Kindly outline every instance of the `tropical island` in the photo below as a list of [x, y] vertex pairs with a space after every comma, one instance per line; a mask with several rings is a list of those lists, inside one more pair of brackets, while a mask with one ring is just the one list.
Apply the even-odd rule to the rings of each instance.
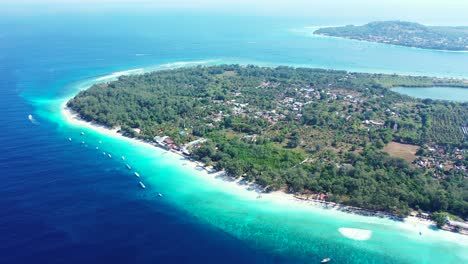
[[408, 216], [413, 210], [421, 212], [438, 212], [434, 214], [444, 226], [445, 216], [457, 219], [468, 217], [468, 150], [468, 103], [415, 99], [392, 91], [391, 87], [402, 86], [420, 87], [437, 86], [468, 87], [467, 81], [457, 79], [357, 73], [342, 71], [284, 67], [273, 68], [252, 66], [222, 65], [175, 69], [122, 77], [115, 81], [95, 85], [81, 92], [67, 103], [68, 107], [79, 114], [82, 119], [117, 129], [125, 136], [136, 137], [177, 152], [217, 170], [224, 170], [228, 176], [259, 184], [265, 192], [281, 190], [305, 199], [313, 199], [353, 206], [373, 211], [385, 211], [400, 217]]
[[429, 26], [422, 25], [417, 23], [400, 21], [383, 21], [379, 22], [373, 22], [360, 26], [349, 25], [340, 27], [327, 27], [316, 30], [313, 34], [320, 35], [338, 37], [372, 42], [419, 48], [430, 49], [456, 51], [468, 51], [468, 27]]

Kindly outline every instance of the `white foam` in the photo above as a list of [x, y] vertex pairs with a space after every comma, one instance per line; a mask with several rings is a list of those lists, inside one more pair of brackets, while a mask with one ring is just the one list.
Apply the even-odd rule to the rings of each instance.
[[159, 66], [162, 68], [178, 68], [187, 66], [200, 65], [214, 63], [218, 61], [219, 60], [201, 60], [197, 61], [182, 61], [170, 63], [162, 64]]
[[124, 71], [120, 71], [112, 73], [108, 75], [97, 78], [96, 77], [96, 81], [101, 81], [113, 79], [121, 76], [126, 75], [142, 73], [144, 72], [144, 69], [142, 68], [136, 68], [138, 69], [133, 69]]
[[372, 232], [371, 230], [367, 230], [354, 228], [339, 228], [338, 231], [344, 236], [350, 239], [361, 241], [369, 240], [372, 236]]

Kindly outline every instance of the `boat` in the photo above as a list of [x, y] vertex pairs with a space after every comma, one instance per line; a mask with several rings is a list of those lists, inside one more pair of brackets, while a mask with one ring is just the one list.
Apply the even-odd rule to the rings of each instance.
[[100, 147], [96, 147], [96, 150], [100, 149], [98, 148]]
[[329, 263], [331, 260], [331, 258], [326, 258], [322, 260], [321, 263]]
[[112, 158], [111, 154], [108, 154], [108, 157], [111, 158]]
[[102, 152], [102, 153], [105, 157], [106, 153], [106, 152]]
[[79, 133], [83, 136], [86, 134], [83, 132]]
[[123, 156], [120, 158], [123, 160], [125, 160], [125, 157]]
[[131, 170], [131, 166], [128, 164], [126, 164], [127, 169]]
[[82, 140], [81, 144], [85, 144], [84, 140], [83, 142]]
[[102, 141], [99, 141], [99, 144], [102, 144]]
[[134, 173], [136, 177], [140, 177], [140, 174], [138, 172], [134, 172]]
[[160, 193], [158, 193], [159, 198], [160, 197], [162, 197], [164, 196]]
[[71, 143], [72, 139], [73, 138], [68, 138], [68, 142], [69, 140]]
[[30, 121], [32, 123], [36, 125], [39, 125], [39, 122], [35, 120], [35, 118], [30, 114], [29, 113], [28, 118]]
[[140, 180], [139, 184], [142, 189], [145, 189], [146, 187]]

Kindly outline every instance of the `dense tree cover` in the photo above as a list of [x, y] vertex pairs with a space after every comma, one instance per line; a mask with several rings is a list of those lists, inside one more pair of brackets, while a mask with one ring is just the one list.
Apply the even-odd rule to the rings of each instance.
[[[468, 84], [451, 79], [358, 73], [289, 67], [265, 68], [251, 66], [224, 65], [218, 66], [186, 68], [156, 72], [141, 75], [120, 77], [118, 81], [96, 85], [78, 95], [67, 104], [85, 119], [121, 129], [127, 135], [150, 139], [159, 135], [168, 135], [178, 144], [184, 144], [200, 137], [208, 138], [207, 143], [193, 150], [192, 157], [224, 170], [233, 177], [243, 177], [270, 190], [284, 189], [296, 193], [328, 193], [328, 200], [375, 210], [383, 210], [406, 216], [410, 208], [433, 211], [447, 211], [466, 217], [468, 213], [468, 186], [466, 175], [459, 171], [447, 171], [443, 179], [434, 179], [428, 171], [411, 166], [404, 160], [391, 157], [379, 150], [392, 140], [416, 144], [439, 144], [454, 148], [467, 146], [460, 128], [468, 118], [468, 104], [415, 99], [392, 92], [390, 88], [397, 86], [464, 86]], [[133, 128], [138, 128], [142, 131], [138, 135]]]
[[382, 21], [380, 22], [373, 22], [360, 26], [356, 26], [350, 25], [342, 27], [333, 27], [321, 28], [313, 33], [317, 34], [348, 38], [375, 42], [430, 49], [453, 50], [457, 51], [468, 50], [468, 27], [447, 27], [425, 26], [417, 23], [398, 21]]
[[446, 220], [446, 214], [445, 214], [441, 212], [435, 212], [432, 216], [432, 218], [435, 222], [437, 226], [438, 227], [440, 228], [445, 225], [447, 221]]

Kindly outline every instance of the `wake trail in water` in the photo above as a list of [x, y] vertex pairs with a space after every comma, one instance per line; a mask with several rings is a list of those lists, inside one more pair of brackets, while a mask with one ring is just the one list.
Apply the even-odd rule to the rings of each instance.
[[29, 119], [31, 123], [35, 125], [40, 125], [40, 124], [30, 113], [28, 116], [28, 121]]

